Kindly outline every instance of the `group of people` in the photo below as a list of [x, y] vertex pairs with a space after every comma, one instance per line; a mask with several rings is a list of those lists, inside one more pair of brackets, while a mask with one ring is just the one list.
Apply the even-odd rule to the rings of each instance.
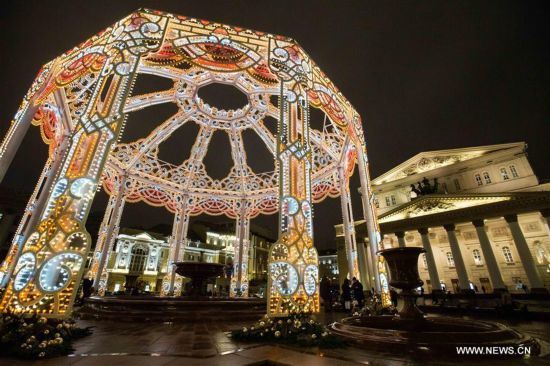
[[334, 300], [339, 298], [343, 308], [347, 311], [350, 311], [354, 309], [359, 309], [363, 307], [365, 300], [365, 295], [363, 290], [363, 286], [357, 278], [353, 277], [351, 281], [346, 278], [342, 284], [341, 289], [341, 293], [337, 288], [333, 288], [331, 280], [327, 276], [323, 276], [320, 283], [320, 294], [325, 306], [325, 311], [332, 312]]

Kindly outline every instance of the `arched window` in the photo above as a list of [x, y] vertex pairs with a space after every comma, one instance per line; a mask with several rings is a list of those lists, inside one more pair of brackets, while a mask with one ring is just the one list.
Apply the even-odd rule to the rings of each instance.
[[483, 177], [485, 181], [486, 184], [490, 184], [492, 182], [491, 179], [491, 178], [488, 172], [483, 172]]
[[510, 165], [509, 167], [513, 177], [515, 178], [519, 177], [519, 175], [517, 171], [515, 166], [514, 165]]
[[447, 252], [446, 254], [448, 266], [451, 267], [455, 267], [455, 264], [453, 256], [451, 252]]
[[539, 241], [535, 241], [534, 244], [536, 254], [538, 263], [541, 264], [546, 264], [548, 261], [548, 259], [545, 248], [543, 247], [541, 242]]
[[483, 264], [483, 263], [480, 251], [478, 249], [474, 249], [472, 252], [475, 264], [478, 265], [478, 266]]
[[483, 184], [482, 178], [481, 178], [480, 174], [475, 174], [475, 180], [478, 186], [482, 186]]
[[503, 180], [508, 180], [509, 178], [508, 172], [506, 168], [503, 167], [501, 168], [500, 169], [501, 176]]
[[506, 263], [514, 263], [514, 262], [513, 258], [512, 253], [509, 247], [505, 246], [506, 247], [502, 247], [502, 250], [505, 260]]
[[129, 269], [130, 272], [141, 272], [144, 270], [148, 255], [148, 247], [142, 244], [137, 244], [132, 247], [131, 254], [131, 259]]

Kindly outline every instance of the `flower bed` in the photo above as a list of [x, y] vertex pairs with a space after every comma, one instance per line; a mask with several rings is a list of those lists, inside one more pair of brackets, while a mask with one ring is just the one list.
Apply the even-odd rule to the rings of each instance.
[[0, 317], [0, 357], [11, 357], [31, 359], [44, 358], [67, 355], [73, 351], [72, 344], [74, 340], [91, 334], [91, 327], [83, 328], [76, 327], [74, 320], [50, 319], [44, 317], [17, 315], [9, 313], [3, 313]]
[[266, 315], [260, 320], [249, 327], [242, 328], [231, 333], [232, 337], [238, 340], [287, 343], [308, 347], [311, 346], [316, 346], [324, 348], [333, 348], [342, 347], [346, 345], [345, 341], [331, 333], [328, 328], [314, 319], [311, 314], [305, 313], [301, 313], [282, 318], [276, 317], [271, 318]]

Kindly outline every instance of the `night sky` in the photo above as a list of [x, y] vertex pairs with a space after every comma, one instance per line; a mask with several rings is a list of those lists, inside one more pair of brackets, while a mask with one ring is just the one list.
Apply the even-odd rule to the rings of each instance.
[[[289, 36], [297, 40], [351, 102], [363, 117], [373, 178], [422, 151], [526, 141], [531, 162], [539, 179], [550, 178], [550, 154], [548, 146], [550, 107], [550, 38], [549, 13], [542, 2], [471, 1], [423, 1], [251, 1], [112, 1], [7, 1], [0, 8], [0, 132], [3, 136], [21, 100], [42, 64], [115, 22], [139, 7], [146, 7]], [[2, 186], [31, 192], [47, 155], [47, 149], [40, 139], [38, 129], [34, 128], [29, 133]], [[341, 222], [340, 201], [329, 199], [315, 207], [315, 227], [316, 243], [319, 248], [333, 247], [334, 235], [333, 225]], [[160, 223], [171, 223], [172, 217], [163, 208], [148, 208], [143, 204], [127, 205], [122, 225], [147, 227]], [[126, 130], [137, 135], [152, 128], [147, 121], [133, 126], [130, 119]], [[173, 143], [163, 153], [167, 160], [178, 160], [177, 149], [183, 145]], [[271, 228], [276, 227], [276, 216], [269, 216], [253, 222]], [[92, 207], [94, 211], [104, 210], [105, 196], [102, 192]], [[360, 200], [354, 193], [354, 218], [362, 218]], [[356, 176], [352, 183], [354, 192], [359, 184]]]

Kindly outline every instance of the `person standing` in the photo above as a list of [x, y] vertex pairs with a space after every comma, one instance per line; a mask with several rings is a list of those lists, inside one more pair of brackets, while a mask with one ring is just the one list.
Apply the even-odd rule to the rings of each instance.
[[356, 277], [353, 277], [352, 281], [352, 285], [351, 287], [354, 300], [357, 302], [357, 307], [362, 308], [364, 303], [364, 299], [363, 286], [360, 282]]
[[351, 309], [351, 294], [350, 281], [346, 278], [343, 283], [341, 287], [342, 289], [342, 300], [344, 307], [345, 311], [350, 311]]
[[87, 298], [91, 296], [92, 292], [92, 289], [93, 281], [87, 277], [83, 279], [82, 284], [83, 297], [82, 298], [83, 301]]
[[320, 293], [321, 297], [323, 300], [325, 308], [325, 311], [328, 312], [332, 311], [332, 301], [331, 286], [331, 282], [329, 278], [325, 275], [322, 279], [320, 283]]

